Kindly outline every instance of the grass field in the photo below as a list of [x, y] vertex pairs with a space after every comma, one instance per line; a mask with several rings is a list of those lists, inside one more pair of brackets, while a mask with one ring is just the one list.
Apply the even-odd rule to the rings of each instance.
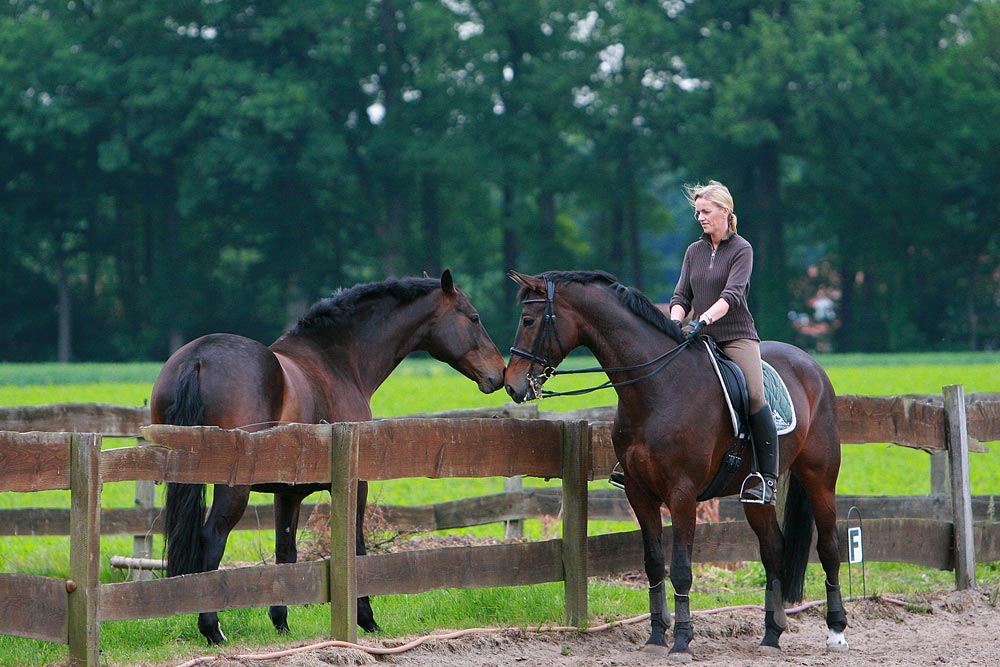
[[[473, 591], [443, 590], [412, 596], [382, 596], [372, 603], [387, 636], [410, 635], [438, 628], [489, 625], [521, 626], [562, 622], [562, 585], [551, 585]], [[967, 393], [1000, 391], [1000, 354], [836, 355], [819, 357], [839, 393], [878, 395], [940, 393], [942, 385], [963, 384]], [[102, 365], [0, 364], [0, 407], [68, 402], [94, 402], [138, 406], [145, 402], [160, 364]], [[404, 362], [372, 399], [374, 414], [385, 417], [461, 408], [503, 405], [507, 399], [501, 392], [484, 397], [472, 384], [447, 367], [423, 358]], [[885, 495], [927, 494], [930, 490], [929, 457], [922, 452], [886, 445], [845, 446], [838, 492], [848, 494]], [[102, 661], [112, 665], [184, 661], [185, 657], [207, 653], [191, 615], [147, 621], [102, 624]], [[411, 505], [500, 492], [504, 483], [500, 479], [438, 480], [416, 479], [372, 484], [372, 498], [383, 503]], [[764, 571], [751, 562], [733, 570], [698, 566], [693, 594], [693, 608], [759, 602]], [[68, 571], [67, 539], [55, 538], [0, 538], [0, 571], [63, 577]], [[929, 588], [947, 588], [953, 584], [953, 573], [891, 564], [867, 564], [867, 592], [904, 593]], [[223, 624], [232, 642], [224, 651], [252, 650], [277, 641], [264, 610], [233, 610], [223, 613]], [[625, 616], [647, 612], [646, 592], [611, 582], [591, 580], [589, 605], [595, 617]], [[0, 636], [0, 665], [43, 665], [65, 659], [66, 647]], [[322, 605], [296, 608], [291, 612], [292, 635], [280, 643], [308, 642], [323, 637], [329, 625], [329, 609]], [[1000, 492], [1000, 451], [994, 446], [988, 454], [974, 454], [970, 465], [974, 494]], [[273, 545], [271, 535], [249, 531], [233, 534], [226, 560], [253, 561], [269, 559]], [[68, 507], [67, 493], [48, 492], [35, 494], [0, 494], [0, 507]], [[558, 412], [615, 403], [614, 392], [604, 391], [586, 396], [545, 400], [540, 408]], [[102, 539], [102, 581], [122, 579], [106, 565], [111, 555], [131, 553], [131, 537]], [[116, 484], [105, 487], [104, 506], [131, 506], [133, 499], [132, 484]], [[1000, 582], [1000, 564], [979, 565], [980, 584]], [[558, 389], [570, 389], [598, 383], [595, 377], [558, 378]], [[806, 595], [811, 599], [822, 597], [822, 574], [811, 573]], [[502, 526], [487, 526], [455, 531], [480, 536], [501, 537]], [[552, 536], [552, 528], [537, 521], [526, 522], [531, 537]], [[591, 525], [591, 534], [635, 528], [628, 523]], [[568, 359], [566, 365], [591, 365], [593, 360], [584, 357]], [[256, 495], [251, 502], [266, 503], [270, 497]], [[529, 478], [526, 485], [545, 483]], [[608, 488], [601, 480], [593, 488]]]

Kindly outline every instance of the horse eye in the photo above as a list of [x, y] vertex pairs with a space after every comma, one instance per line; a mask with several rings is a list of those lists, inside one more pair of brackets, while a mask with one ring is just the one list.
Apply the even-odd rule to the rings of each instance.
[[533, 317], [524, 317], [522, 321], [523, 325], [523, 326], [528, 327], [532, 326], [535, 322], [535, 318]]
[[472, 323], [479, 323], [480, 321], [480, 316], [477, 314], [473, 315], [471, 315], [469, 319], [470, 319]]

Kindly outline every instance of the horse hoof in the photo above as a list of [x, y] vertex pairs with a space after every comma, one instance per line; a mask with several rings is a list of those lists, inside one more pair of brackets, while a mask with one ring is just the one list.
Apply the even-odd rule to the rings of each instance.
[[693, 656], [690, 652], [682, 651], [676, 652], [670, 652], [667, 657], [668, 657], [669, 661], [677, 663], [687, 663], [693, 661]]
[[212, 646], [217, 645], [221, 645], [227, 642], [227, 638], [222, 632], [220, 628], [216, 628], [215, 630], [204, 635], [206, 638], [208, 645]]
[[642, 652], [652, 654], [659, 655], [663, 656], [668, 655], [669, 650], [667, 646], [657, 644], [647, 643], [641, 648]]
[[838, 632], [832, 629], [826, 642], [827, 652], [844, 652], [848, 651], [848, 643], [843, 632]]
[[377, 633], [382, 631], [381, 627], [374, 620], [369, 623], [359, 624], [362, 629], [367, 633]]
[[779, 646], [763, 645], [763, 644], [758, 647], [758, 653], [765, 656], [781, 656], [781, 650]]

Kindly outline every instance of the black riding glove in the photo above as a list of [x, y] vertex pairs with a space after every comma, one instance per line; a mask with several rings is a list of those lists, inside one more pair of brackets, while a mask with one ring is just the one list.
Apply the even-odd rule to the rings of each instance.
[[693, 320], [686, 325], [683, 330], [687, 340], [694, 340], [706, 325], [705, 321], [698, 319], [700, 320]]

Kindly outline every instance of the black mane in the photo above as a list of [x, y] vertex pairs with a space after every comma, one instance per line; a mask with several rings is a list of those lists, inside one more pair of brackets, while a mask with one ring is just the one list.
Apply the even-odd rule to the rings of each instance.
[[402, 304], [409, 303], [441, 286], [440, 279], [418, 278], [405, 278], [357, 285], [353, 287], [337, 289], [331, 296], [314, 303], [289, 333], [301, 333], [307, 330], [322, 329], [342, 329], [367, 304], [384, 297], [392, 297]]
[[[581, 284], [607, 283], [604, 289], [614, 295], [622, 306], [678, 343], [684, 340], [680, 327], [653, 304], [647, 296], [637, 289], [621, 284], [615, 276], [603, 271], [548, 271], [539, 276], [556, 284], [576, 283]], [[523, 287], [519, 295], [519, 300], [523, 300], [527, 289]]]

